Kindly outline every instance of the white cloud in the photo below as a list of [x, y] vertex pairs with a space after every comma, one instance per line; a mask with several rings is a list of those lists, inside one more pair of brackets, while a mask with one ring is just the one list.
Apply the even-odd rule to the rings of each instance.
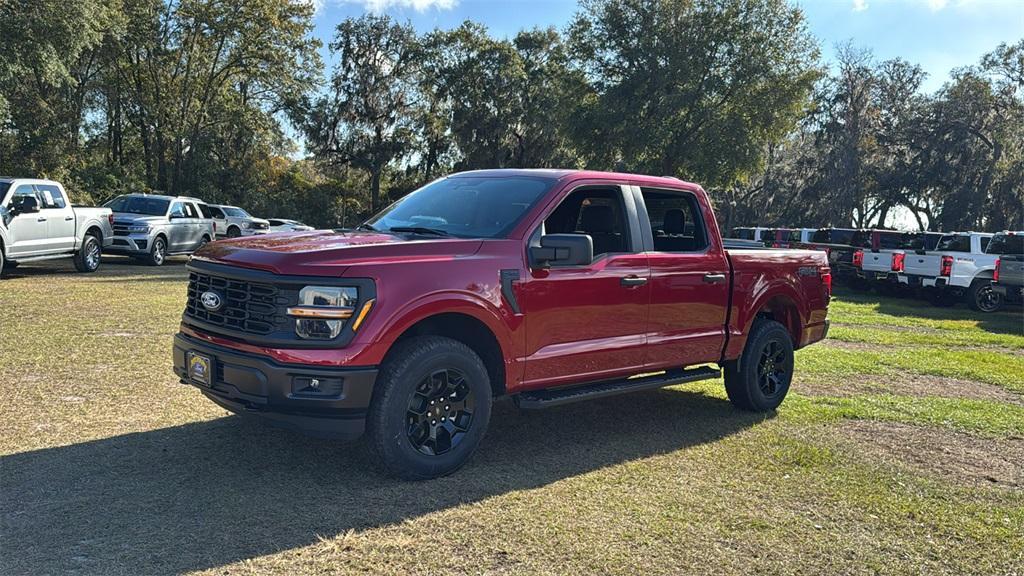
[[368, 11], [380, 13], [392, 8], [412, 8], [418, 12], [424, 12], [430, 9], [445, 10], [450, 10], [456, 6], [458, 0], [357, 0], [357, 2], [362, 4]]
[[853, 10], [856, 12], [860, 12], [865, 10], [868, 8], [868, 4], [867, 0], [853, 0]]

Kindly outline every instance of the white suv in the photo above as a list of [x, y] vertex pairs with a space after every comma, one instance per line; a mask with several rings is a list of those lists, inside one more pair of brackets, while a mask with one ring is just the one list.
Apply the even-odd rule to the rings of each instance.
[[220, 237], [236, 238], [242, 236], [249, 236], [269, 233], [269, 224], [267, 220], [254, 217], [239, 207], [226, 205], [209, 205], [216, 224], [216, 234]]

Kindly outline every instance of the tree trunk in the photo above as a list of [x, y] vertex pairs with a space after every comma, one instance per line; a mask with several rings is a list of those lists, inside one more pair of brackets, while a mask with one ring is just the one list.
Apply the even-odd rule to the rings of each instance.
[[382, 168], [376, 166], [371, 169], [371, 208], [373, 213], [379, 212], [380, 207], [380, 183]]

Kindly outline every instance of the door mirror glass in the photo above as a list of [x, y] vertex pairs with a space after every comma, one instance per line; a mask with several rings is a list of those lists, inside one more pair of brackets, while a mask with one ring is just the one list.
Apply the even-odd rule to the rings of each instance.
[[590, 236], [585, 234], [549, 234], [540, 237], [540, 246], [533, 246], [529, 249], [531, 265], [535, 267], [589, 265], [593, 259], [593, 242]]

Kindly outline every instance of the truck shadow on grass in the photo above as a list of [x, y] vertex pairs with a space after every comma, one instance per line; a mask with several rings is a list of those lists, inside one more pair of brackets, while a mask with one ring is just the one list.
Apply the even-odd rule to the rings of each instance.
[[913, 317], [939, 321], [946, 320], [958, 321], [963, 320], [976, 321], [979, 328], [994, 333], [1017, 335], [1024, 335], [1024, 311], [1019, 303], [1006, 303], [1001, 311], [993, 313], [983, 313], [972, 310], [966, 304], [960, 303], [952, 307], [936, 307], [917, 296], [905, 295], [901, 297], [887, 296], [866, 292], [857, 292], [844, 287], [835, 291], [836, 299], [861, 304], [875, 305], [878, 313], [895, 317]]
[[724, 400], [689, 391], [667, 389], [535, 412], [518, 412], [510, 402], [497, 402], [487, 438], [471, 463], [451, 477], [416, 484], [397, 481], [377, 474], [362, 449], [277, 430], [246, 418], [231, 417], [0, 457], [2, 540], [0, 563], [5, 574], [92, 573], [172, 574], [215, 567], [315, 543], [318, 537], [387, 525], [516, 490], [533, 488], [609, 466], [713, 442], [765, 421], [770, 416], [741, 413]]

